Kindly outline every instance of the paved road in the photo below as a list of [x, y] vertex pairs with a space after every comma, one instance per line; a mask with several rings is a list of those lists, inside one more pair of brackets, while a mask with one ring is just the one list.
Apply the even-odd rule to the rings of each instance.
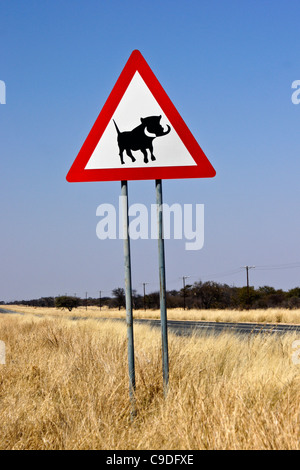
[[[168, 330], [179, 335], [190, 335], [194, 333], [198, 334], [205, 333], [219, 333], [225, 331], [242, 334], [284, 334], [290, 332], [296, 332], [300, 334], [300, 325], [273, 324], [251, 323], [241, 323], [219, 322], [187, 321], [180, 321], [168, 320]], [[152, 327], [156, 327], [160, 328], [160, 320], [134, 319], [134, 323], [147, 324]], [[101, 321], [110, 320], [126, 322], [124, 319], [100, 318], [101, 317], [96, 318], [92, 318]], [[0, 308], [0, 314], [13, 313], [19, 313]], [[73, 316], [73, 320], [88, 319], [91, 317], [79, 317]]]
[[[218, 333], [226, 331], [242, 334], [254, 334], [271, 333], [284, 334], [288, 332], [298, 332], [300, 335], [300, 325], [270, 324], [242, 323], [212, 322], [188, 321], [176, 321], [168, 320], [168, 330], [174, 332], [179, 335], [189, 335], [193, 333], [199, 334], [200, 333]], [[134, 320], [135, 322], [148, 324], [154, 327], [160, 327], [160, 320]]]

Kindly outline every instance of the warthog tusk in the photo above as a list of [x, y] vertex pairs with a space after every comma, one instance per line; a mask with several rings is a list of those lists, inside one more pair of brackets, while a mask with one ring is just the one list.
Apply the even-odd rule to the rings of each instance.
[[147, 127], [145, 127], [144, 132], [147, 137], [152, 137], [150, 138], [154, 137], [153, 138], [157, 137], [157, 135], [153, 133], [148, 132]]

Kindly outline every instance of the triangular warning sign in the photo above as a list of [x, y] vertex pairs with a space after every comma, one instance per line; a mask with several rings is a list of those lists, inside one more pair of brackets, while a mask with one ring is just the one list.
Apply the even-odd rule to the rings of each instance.
[[135, 180], [214, 177], [216, 173], [214, 169], [169, 98], [140, 52], [135, 50], [131, 55], [73, 164], [67, 176], [69, 182]]

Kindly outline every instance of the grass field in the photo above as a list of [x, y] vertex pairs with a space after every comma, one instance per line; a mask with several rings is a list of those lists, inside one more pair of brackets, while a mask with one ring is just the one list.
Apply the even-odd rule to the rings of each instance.
[[[300, 324], [300, 309], [291, 310], [289, 309], [278, 309], [236, 310], [199, 310], [193, 309], [189, 310], [177, 309], [168, 309], [168, 319], [173, 320], [213, 321], [219, 322], [223, 321], [228, 322], [244, 322], [275, 323]], [[125, 318], [126, 314], [125, 310], [102, 308], [100, 312], [99, 307], [82, 307], [74, 309], [70, 312], [67, 310], [59, 310], [55, 308], [36, 308], [24, 306], [12, 305], [5, 305], [3, 308], [22, 313], [27, 313], [45, 316], [66, 317], [83, 317], [96, 318], [100, 317], [105, 318]], [[134, 310], [133, 314], [135, 318], [160, 319], [160, 310]]]
[[126, 326], [121, 323], [108, 321], [100, 323], [94, 320], [72, 321], [57, 314], [57, 318], [32, 316], [28, 310], [26, 315], [0, 315], [0, 339], [6, 344], [6, 365], [0, 365], [0, 449], [121, 449], [182, 450], [193, 449], [299, 449], [300, 415], [300, 366], [292, 362], [293, 342], [298, 339], [294, 333], [283, 336], [251, 336], [244, 338], [225, 333], [216, 337], [209, 336], [185, 338], [169, 335], [170, 373], [170, 386], [167, 398], [163, 398], [161, 363], [161, 343], [160, 332], [141, 325], [135, 325], [136, 395], [137, 416], [131, 423], [128, 390]]

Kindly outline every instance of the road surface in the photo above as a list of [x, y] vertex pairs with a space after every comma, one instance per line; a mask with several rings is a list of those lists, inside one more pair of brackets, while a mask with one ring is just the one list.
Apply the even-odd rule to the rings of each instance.
[[[300, 334], [300, 325], [253, 323], [240, 323], [197, 321], [180, 321], [168, 320], [168, 330], [179, 335], [186, 335], [206, 333], [219, 333], [224, 331], [242, 334], [282, 334], [290, 332], [295, 332]], [[134, 319], [134, 323], [147, 324], [152, 327], [160, 327], [160, 320], [138, 319]], [[105, 320], [125, 322], [125, 319], [107, 318], [93, 317], [93, 319], [101, 321]], [[7, 310], [4, 308], [0, 308], [0, 314], [15, 313], [21, 313]], [[73, 320], [88, 319], [91, 317], [79, 317], [73, 316]]]
[[[224, 331], [242, 334], [254, 334], [273, 333], [284, 334], [290, 332], [298, 332], [300, 335], [300, 325], [273, 324], [241, 323], [219, 322], [188, 321], [176, 321], [168, 320], [168, 328], [170, 332], [173, 332], [179, 335], [186, 335], [204, 333], [219, 333]], [[153, 327], [160, 327], [160, 320], [133, 320], [137, 323], [148, 324]]]

